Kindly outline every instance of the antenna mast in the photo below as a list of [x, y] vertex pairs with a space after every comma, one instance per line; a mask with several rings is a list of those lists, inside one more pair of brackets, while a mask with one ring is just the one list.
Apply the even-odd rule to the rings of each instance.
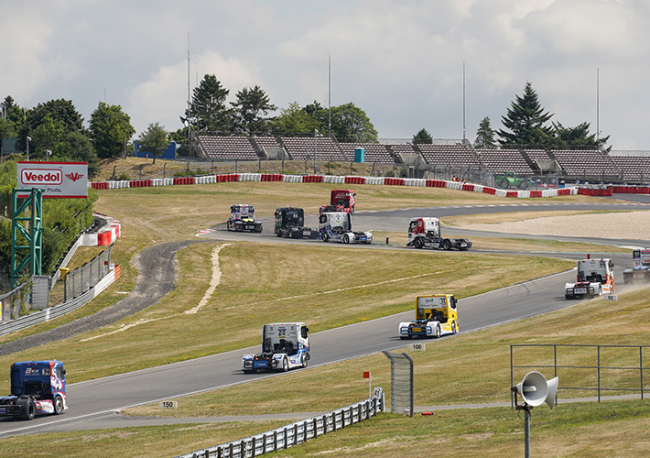
[[597, 68], [597, 143], [596, 147], [598, 152], [600, 150], [599, 137], [600, 133], [599, 122], [599, 68]]
[[329, 72], [328, 79], [329, 77], [328, 84], [329, 88], [328, 89], [328, 135], [331, 135], [331, 54], [329, 57]]
[[463, 145], [467, 144], [466, 143], [466, 131], [465, 110], [465, 62], [463, 62]]

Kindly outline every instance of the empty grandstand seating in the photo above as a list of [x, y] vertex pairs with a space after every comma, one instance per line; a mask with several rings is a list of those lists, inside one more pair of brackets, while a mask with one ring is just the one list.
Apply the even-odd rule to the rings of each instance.
[[298, 160], [313, 160], [314, 156], [314, 151], [316, 151], [316, 159], [319, 161], [344, 161], [345, 157], [335, 141], [329, 137], [317, 136], [316, 141], [313, 137], [281, 137], [280, 140], [291, 159]]
[[479, 157], [482, 164], [489, 170], [498, 173], [509, 172], [513, 172], [519, 175], [533, 175], [533, 171], [526, 160], [518, 150], [504, 149], [477, 149], [476, 152]]
[[622, 180], [625, 182], [637, 182], [637, 183], [650, 181], [650, 156], [610, 156], [610, 157], [619, 169], [622, 175]]
[[594, 150], [552, 150], [551, 154], [561, 166], [567, 176], [572, 177], [579, 177], [592, 178], [605, 177], [610, 180], [614, 176], [618, 177], [620, 173], [618, 169], [610, 159], [606, 153], [601, 153]]
[[479, 167], [479, 162], [477, 155], [468, 147], [462, 144], [452, 145], [419, 144], [414, 147], [419, 150], [427, 163], [436, 166], [457, 166], [468, 167], [470, 166]]
[[244, 137], [205, 136], [199, 136], [198, 139], [200, 146], [208, 158], [219, 160], [257, 160], [258, 156], [253, 146], [248, 138]]
[[364, 148], [364, 162], [371, 163], [394, 164], [395, 160], [391, 155], [386, 145], [375, 143], [338, 143], [344, 155], [345, 159], [349, 162], [353, 162], [355, 158], [355, 148]]

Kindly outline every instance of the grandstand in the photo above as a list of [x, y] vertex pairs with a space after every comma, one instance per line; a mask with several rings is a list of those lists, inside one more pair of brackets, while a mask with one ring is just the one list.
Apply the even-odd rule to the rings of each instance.
[[364, 148], [364, 161], [370, 163], [395, 164], [395, 159], [390, 153], [387, 146], [379, 143], [338, 143], [345, 158], [348, 162], [353, 162], [355, 158], [355, 149], [360, 148]]
[[227, 160], [231, 161], [238, 160], [246, 161], [251, 160], [258, 160], [259, 157], [254, 148], [250, 140], [246, 137], [231, 137], [209, 136], [198, 136], [198, 143], [200, 151], [202, 151], [206, 158], [223, 161]]
[[534, 171], [520, 151], [516, 150], [481, 149], [477, 149], [476, 152], [482, 164], [489, 170], [496, 173], [513, 172], [519, 175], [533, 175]]
[[638, 183], [650, 181], [650, 156], [611, 156], [611, 158], [620, 171], [621, 175], [621, 180], [624, 182], [638, 182]]
[[[468, 173], [472, 170], [478, 170], [480, 175], [485, 171], [493, 173], [513, 172], [522, 176], [545, 175], [561, 176], [569, 180], [580, 180], [635, 183], [650, 182], [650, 156], [638, 155], [616, 156], [594, 150], [492, 149], [473, 149], [471, 145], [455, 144], [412, 144], [396, 140], [385, 143], [340, 143], [333, 137], [319, 135], [316, 139], [316, 161], [345, 162], [354, 162], [356, 148], [364, 148], [364, 162], [386, 165], [413, 166], [422, 173], [427, 170], [444, 170]], [[245, 137], [198, 135], [196, 139], [196, 151], [203, 157], [217, 161], [250, 161], [284, 159], [306, 161], [314, 160], [314, 137], [284, 137], [266, 136], [249, 138]]]
[[608, 154], [599, 152], [595, 150], [552, 150], [550, 153], [560, 165], [566, 176], [571, 177], [587, 179], [601, 179], [610, 180], [618, 178], [620, 174], [619, 170], [610, 158]]
[[450, 145], [418, 144], [414, 146], [421, 154], [427, 164], [446, 167], [452, 166], [465, 168], [472, 167], [478, 168], [480, 165], [478, 157], [472, 148], [462, 144]]
[[314, 152], [316, 150], [317, 160], [324, 161], [346, 161], [343, 153], [336, 142], [330, 137], [319, 136], [314, 139], [314, 137], [280, 137], [281, 142], [291, 159], [296, 160], [314, 160]]

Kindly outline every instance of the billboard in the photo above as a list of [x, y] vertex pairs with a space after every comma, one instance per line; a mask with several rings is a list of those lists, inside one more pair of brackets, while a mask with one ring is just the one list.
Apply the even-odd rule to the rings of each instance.
[[[43, 190], [43, 198], [87, 198], [87, 179], [88, 175], [86, 162], [41, 162], [19, 161], [17, 164], [17, 189], [22, 189], [39, 188]], [[28, 195], [18, 193], [18, 197], [22, 198]]]

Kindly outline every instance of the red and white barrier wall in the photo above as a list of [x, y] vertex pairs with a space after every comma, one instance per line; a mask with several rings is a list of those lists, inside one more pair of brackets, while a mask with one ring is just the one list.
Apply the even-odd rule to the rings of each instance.
[[110, 245], [115, 242], [120, 235], [121, 227], [120, 222], [114, 218], [96, 213], [94, 213], [95, 216], [105, 220], [106, 224], [100, 228], [97, 232], [84, 233], [82, 237], [82, 246], [103, 246]]
[[[573, 188], [515, 191], [504, 190], [475, 184], [438, 180], [407, 178], [344, 176], [318, 175], [294, 175], [255, 173], [231, 173], [193, 177], [159, 178], [140, 180], [108, 181], [102, 182], [89, 182], [88, 186], [96, 190], [159, 186], [255, 181], [254, 182], [328, 183], [358, 185], [362, 184], [371, 185], [434, 187], [489, 194], [501, 197], [524, 198], [536, 198], [551, 197], [580, 194], [591, 195], [611, 195], [611, 192], [632, 192], [648, 194], [649, 188], [623, 187], [612, 187], [617, 190], [582, 188]], [[617, 189], [628, 189], [628, 191], [621, 191]], [[118, 235], [119, 237], [119, 221], [118, 224]]]

